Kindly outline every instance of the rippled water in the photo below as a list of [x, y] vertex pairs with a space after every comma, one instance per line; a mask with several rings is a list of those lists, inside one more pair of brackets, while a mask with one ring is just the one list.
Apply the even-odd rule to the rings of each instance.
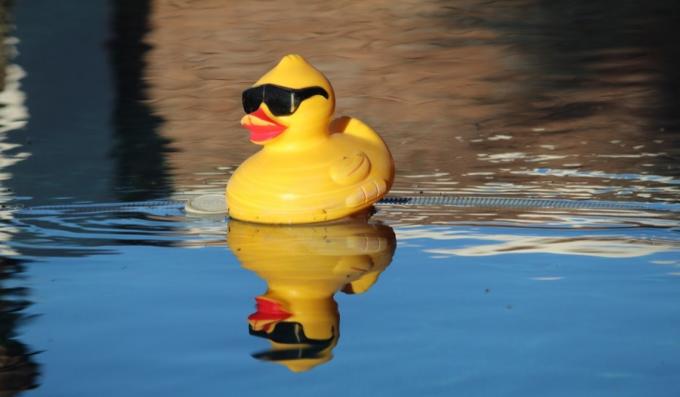
[[[242, 113], [239, 94], [286, 53], [301, 53], [325, 73], [336, 88], [338, 113], [359, 117], [380, 132], [392, 150], [398, 169], [393, 196], [464, 196], [608, 200], [678, 204], [680, 183], [678, 6], [675, 1], [633, 2], [542, 1], [244, 2], [169, 0], [0, 2], [0, 29], [5, 45], [0, 52], [0, 289], [0, 395], [211, 395], [215, 394], [354, 395], [678, 395], [680, 362], [680, 238], [677, 212], [640, 210], [380, 205], [372, 218], [344, 224], [291, 227], [256, 226], [217, 218], [186, 217], [178, 205], [158, 201], [221, 191], [236, 166], [256, 150], [237, 123]], [[115, 202], [143, 201], [122, 207]]]

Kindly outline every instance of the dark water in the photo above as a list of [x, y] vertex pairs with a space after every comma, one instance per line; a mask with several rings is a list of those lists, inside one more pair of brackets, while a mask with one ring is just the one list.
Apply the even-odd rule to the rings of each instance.
[[393, 195], [459, 195], [667, 202], [679, 202], [679, 5], [673, 1], [543, 1], [253, 2], [132, 0], [108, 1], [0, 1], [0, 31], [5, 43], [0, 55], [0, 205], [83, 204], [77, 208], [36, 211], [0, 210], [0, 395], [88, 396], [93, 395], [456, 395], [555, 395], [676, 396], [680, 391], [680, 242], [678, 214], [648, 211], [382, 206], [368, 222], [294, 227], [257, 226], [216, 218], [187, 217], [176, 205], [139, 205], [107, 211], [87, 204], [188, 197], [222, 190], [235, 166], [256, 150], [239, 127], [240, 93], [285, 53], [301, 53], [326, 73], [336, 89], [339, 113], [359, 117], [380, 132], [393, 152], [398, 171]]

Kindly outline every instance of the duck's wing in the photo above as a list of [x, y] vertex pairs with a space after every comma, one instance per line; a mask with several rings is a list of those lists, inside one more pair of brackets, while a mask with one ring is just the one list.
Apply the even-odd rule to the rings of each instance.
[[[371, 167], [371, 162], [367, 155], [361, 151], [357, 151], [349, 155], [344, 155], [339, 159], [335, 161], [330, 170], [331, 178], [337, 183], [341, 185], [348, 185], [357, 183], [366, 178], [369, 174]], [[331, 133], [340, 133], [354, 136], [373, 143], [377, 143], [384, 144], [381, 138], [369, 127], [361, 121], [355, 118], [344, 116], [332, 121], [329, 127]]]
[[[376, 201], [385, 195], [387, 191], [387, 182], [382, 179], [367, 179], [371, 169], [371, 161], [364, 152], [358, 151], [351, 155], [345, 156], [335, 162], [331, 167], [331, 177], [337, 184], [344, 185], [359, 184], [354, 192], [346, 198], [345, 205], [350, 208], [357, 208]], [[384, 142], [375, 131], [358, 119], [346, 116], [334, 119], [330, 126], [331, 133], [341, 133], [358, 137], [376, 145], [385, 146]]]
[[350, 185], [360, 183], [354, 191], [345, 199], [345, 205], [350, 208], [357, 208], [376, 201], [385, 195], [387, 190], [387, 185], [385, 180], [378, 178], [366, 179], [369, 175], [371, 166], [370, 160], [366, 154], [362, 152], [357, 152], [349, 156], [344, 156], [333, 164], [330, 169], [330, 173], [332, 180], [340, 185]]
[[367, 155], [361, 151], [357, 151], [352, 154], [345, 155], [335, 161], [330, 168], [330, 176], [334, 182], [340, 185], [348, 185], [357, 183], [367, 177], [371, 168], [371, 162]]
[[363, 183], [350, 195], [349, 195], [345, 201], [345, 205], [350, 208], [358, 208], [377, 201], [385, 195], [387, 191], [387, 185], [384, 179], [370, 179]]

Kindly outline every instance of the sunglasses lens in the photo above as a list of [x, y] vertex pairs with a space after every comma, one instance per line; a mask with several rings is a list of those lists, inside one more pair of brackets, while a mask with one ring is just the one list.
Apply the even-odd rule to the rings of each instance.
[[263, 87], [255, 87], [245, 90], [242, 94], [242, 102], [244, 110], [248, 114], [253, 112], [258, 109], [263, 99]]
[[289, 90], [274, 86], [268, 85], [265, 89], [264, 100], [272, 114], [276, 116], [284, 116], [292, 114], [296, 110], [291, 108], [291, 102], [293, 99], [294, 94]]
[[293, 114], [297, 109], [302, 101], [319, 94], [328, 99], [328, 94], [322, 87], [312, 87], [301, 89], [291, 89], [269, 84], [250, 88], [244, 91], [242, 95], [243, 110], [247, 113], [255, 112], [263, 101], [267, 104], [268, 108], [274, 116], [285, 116]]

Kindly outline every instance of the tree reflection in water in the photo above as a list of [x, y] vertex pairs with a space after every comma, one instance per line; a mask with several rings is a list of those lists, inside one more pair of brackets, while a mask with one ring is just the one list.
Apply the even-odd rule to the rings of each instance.
[[30, 348], [17, 339], [16, 329], [26, 318], [22, 311], [31, 304], [26, 298], [28, 292], [25, 288], [15, 287], [7, 287], [3, 284], [17, 277], [24, 271], [24, 265], [18, 260], [0, 257], [0, 396], [13, 396], [24, 390], [32, 389], [38, 387], [39, 366], [34, 360], [33, 353]]

